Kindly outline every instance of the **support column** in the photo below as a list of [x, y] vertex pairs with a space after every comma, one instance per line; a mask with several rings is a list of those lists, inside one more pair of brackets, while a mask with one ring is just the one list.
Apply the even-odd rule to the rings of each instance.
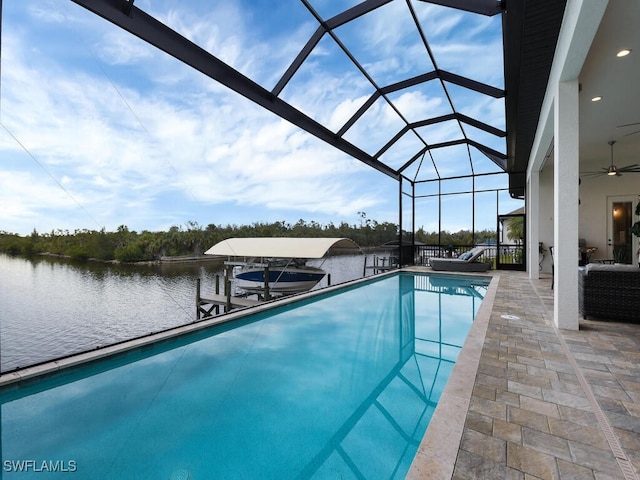
[[578, 217], [579, 140], [579, 111], [578, 102], [579, 88], [577, 80], [558, 82], [554, 105], [554, 260], [554, 323], [558, 328], [574, 330], [579, 329], [578, 296]]
[[527, 247], [528, 256], [527, 263], [528, 274], [530, 279], [539, 279], [539, 265], [540, 261], [539, 250], [540, 207], [539, 202], [539, 171], [534, 171], [528, 177], [526, 191], [526, 219], [527, 223], [526, 228], [528, 242]]

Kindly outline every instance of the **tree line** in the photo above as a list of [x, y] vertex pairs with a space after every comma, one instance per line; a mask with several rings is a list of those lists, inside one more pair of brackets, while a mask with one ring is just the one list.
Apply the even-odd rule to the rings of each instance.
[[[251, 225], [229, 225], [225, 226], [210, 224], [205, 227], [191, 220], [183, 226], [173, 226], [167, 231], [150, 232], [146, 230], [139, 233], [123, 225], [113, 232], [82, 229], [71, 232], [67, 230], [53, 230], [49, 233], [40, 233], [35, 230], [26, 236], [0, 231], [0, 252], [16, 255], [50, 254], [63, 256], [78, 260], [94, 259], [104, 261], [136, 262], [157, 260], [167, 256], [199, 255], [218, 242], [233, 237], [348, 237], [362, 247], [373, 247], [398, 240], [398, 225], [388, 222], [378, 222], [369, 218], [361, 211], [359, 225], [346, 223], [322, 225], [314, 221], [308, 222], [302, 219], [294, 224], [278, 221], [270, 223], [256, 222]], [[473, 233], [467, 230], [454, 233], [446, 232], [425, 232], [421, 227], [416, 233], [416, 241], [431, 245], [469, 245], [495, 240], [495, 232], [485, 231]]]

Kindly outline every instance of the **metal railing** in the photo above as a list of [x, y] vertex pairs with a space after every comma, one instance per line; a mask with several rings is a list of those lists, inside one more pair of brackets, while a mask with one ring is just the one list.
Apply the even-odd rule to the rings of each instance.
[[[456, 258], [479, 245], [458, 245], [454, 246], [432, 245], [417, 245], [414, 250], [414, 261], [416, 265], [430, 266], [430, 258]], [[497, 247], [494, 245], [489, 245], [477, 260], [481, 262], [490, 262], [497, 256]]]
[[[483, 252], [475, 261], [490, 264], [492, 269], [501, 268], [514, 269], [523, 264], [524, 256], [524, 246], [516, 244], [487, 245], [485, 244], [448, 246], [444, 245], [422, 244], [413, 248], [409, 245], [403, 245], [402, 265], [412, 264], [423, 266], [430, 266], [431, 258], [456, 258], [474, 248], [479, 247], [486, 248]], [[378, 256], [374, 255], [365, 266], [365, 270], [372, 269], [377, 273], [399, 267], [399, 249], [390, 249], [388, 254]], [[413, 262], [410, 261], [413, 254]]]
[[417, 245], [414, 250], [414, 263], [417, 265], [430, 266], [430, 260], [433, 258], [455, 258], [472, 249], [479, 246], [485, 247], [484, 251], [476, 261], [490, 263], [495, 270], [497, 263], [504, 265], [518, 265], [522, 263], [524, 252], [522, 245], [501, 245], [499, 246], [495, 245], [458, 245], [454, 246], [432, 245]]

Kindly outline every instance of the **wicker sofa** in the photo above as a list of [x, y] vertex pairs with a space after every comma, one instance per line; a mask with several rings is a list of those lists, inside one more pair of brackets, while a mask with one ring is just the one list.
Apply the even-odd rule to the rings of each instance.
[[583, 318], [594, 317], [603, 320], [610, 320], [640, 322], [640, 268], [634, 265], [611, 265], [590, 264], [579, 268], [579, 308]]

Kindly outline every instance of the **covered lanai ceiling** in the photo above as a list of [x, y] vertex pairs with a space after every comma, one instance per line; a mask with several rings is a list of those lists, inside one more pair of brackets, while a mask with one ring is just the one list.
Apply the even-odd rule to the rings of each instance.
[[[260, 19], [260, 27], [276, 36], [290, 38], [287, 51], [271, 49], [269, 45], [255, 45], [263, 52], [261, 64], [245, 63], [242, 52], [226, 52], [220, 46], [198, 45], [197, 36], [186, 24], [172, 21], [170, 12], [146, 12], [132, 0], [73, 0], [79, 4], [198, 70], [213, 79], [344, 152], [395, 179], [404, 178], [416, 182], [502, 172], [508, 169], [508, 156], [518, 151], [516, 135], [511, 137], [507, 151], [507, 124], [505, 118], [505, 74], [503, 68], [503, 13], [505, 4], [494, 0], [369, 0], [362, 2], [345, 1], [291, 0], [275, 2], [267, 17]], [[516, 93], [521, 76], [526, 76], [519, 58], [521, 43], [514, 44], [510, 57], [518, 76], [506, 76]], [[523, 6], [513, 12], [507, 32], [515, 38], [522, 33]], [[512, 129], [516, 132], [518, 109], [512, 108]], [[309, 78], [316, 78], [312, 89], [307, 88]]]

